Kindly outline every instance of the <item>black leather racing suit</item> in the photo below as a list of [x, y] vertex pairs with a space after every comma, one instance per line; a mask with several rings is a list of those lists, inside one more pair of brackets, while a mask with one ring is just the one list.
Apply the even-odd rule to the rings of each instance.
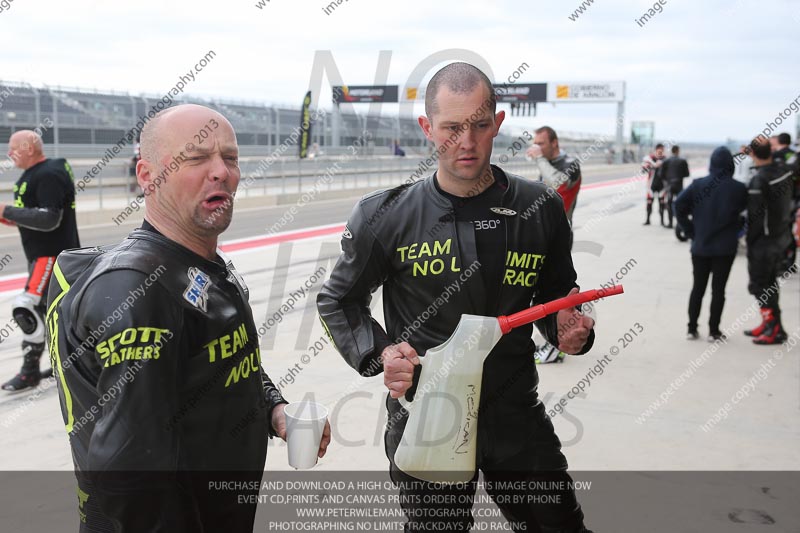
[[668, 227], [673, 227], [674, 209], [674, 203], [676, 198], [683, 191], [683, 180], [691, 175], [690, 173], [687, 160], [682, 158], [677, 155], [673, 155], [664, 161], [661, 172], [667, 194], [666, 209], [668, 216]]
[[[257, 493], [265, 462], [272, 407], [285, 401], [261, 368], [258, 340], [245, 285], [230, 263], [206, 260], [156, 232], [138, 229], [120, 244], [110, 249], [88, 248], [64, 252], [58, 257], [50, 290], [47, 321], [53, 367], [56, 372], [60, 400], [78, 480], [81, 530], [139, 532], [252, 531], [256, 506], [239, 504], [236, 495]], [[210, 480], [243, 482], [235, 488], [227, 490], [208, 485]]]
[[666, 191], [661, 173], [662, 166], [656, 166], [667, 158], [663, 155], [659, 156], [654, 152], [645, 157], [642, 164], [642, 171], [647, 174], [646, 207], [646, 224], [650, 224], [650, 217], [652, 213], [652, 207], [654, 200], [654, 192], [658, 197], [660, 218], [663, 226], [663, 216], [666, 206]]
[[795, 200], [800, 200], [800, 158], [797, 153], [788, 147], [784, 147], [772, 153], [773, 162], [783, 164], [789, 167], [789, 169], [793, 171], [793, 178], [795, 186], [794, 193]]
[[776, 151], [772, 154], [773, 158], [773, 162], [786, 165], [791, 170], [793, 174], [792, 178], [794, 182], [793, 207], [790, 217], [792, 221], [793, 231], [798, 235], [797, 240], [789, 243], [784, 261], [784, 268], [790, 268], [795, 262], [798, 246], [800, 246], [800, 220], [797, 215], [800, 205], [800, 155], [788, 147], [784, 147]]
[[[438, 191], [431, 175], [422, 181], [365, 196], [354, 208], [341, 241], [343, 252], [317, 299], [320, 316], [335, 345], [349, 364], [364, 376], [375, 376], [384, 370], [379, 358], [386, 345], [406, 340], [422, 357], [427, 350], [447, 340], [464, 314], [496, 316], [514, 313], [535, 304], [564, 296], [577, 284], [570, 252], [570, 230], [561, 198], [545, 185], [505, 173], [509, 181], [500, 206], [491, 210], [504, 218], [505, 238], [497, 244], [496, 260], [501, 264], [502, 279], [488, 280], [489, 293], [498, 294], [496, 308], [488, 309], [483, 267], [465, 279], [465, 274], [477, 260], [475, 224], [453, 219], [451, 202]], [[533, 356], [532, 325], [514, 329], [501, 339], [485, 360], [478, 431], [478, 467], [485, 471], [563, 471], [568, 467], [551, 422], [537, 393], [538, 376]], [[392, 461], [407, 419], [398, 401], [386, 395], [389, 418], [386, 435], [387, 456]], [[372, 292], [382, 285], [386, 331], [371, 317], [369, 306]], [[536, 324], [551, 343], [558, 345], [555, 315], [548, 316]], [[393, 464], [393, 479], [404, 478]], [[593, 331], [583, 351], [590, 349], [594, 336]], [[581, 511], [573, 499], [572, 513]]]
[[793, 171], [785, 165], [775, 162], [757, 167], [748, 187], [748, 198], [747, 217], [748, 225], [746, 238], [747, 246], [749, 279], [749, 292], [756, 297], [763, 295], [762, 307], [773, 308], [779, 317], [778, 298], [778, 287], [775, 283], [788, 247], [792, 244], [791, 220], [794, 185], [792, 178]]

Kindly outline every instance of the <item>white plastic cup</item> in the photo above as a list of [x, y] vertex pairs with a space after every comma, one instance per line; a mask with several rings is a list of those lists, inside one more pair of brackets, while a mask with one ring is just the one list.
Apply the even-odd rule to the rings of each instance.
[[328, 415], [328, 409], [319, 403], [307, 401], [289, 403], [284, 409], [286, 423], [289, 464], [296, 469], [309, 469], [316, 465], [319, 448]]

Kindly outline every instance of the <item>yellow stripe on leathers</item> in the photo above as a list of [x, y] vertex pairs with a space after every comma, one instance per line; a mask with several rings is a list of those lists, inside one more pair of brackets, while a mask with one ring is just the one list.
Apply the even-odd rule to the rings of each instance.
[[66, 295], [70, 287], [63, 274], [57, 261], [56, 261], [53, 273], [62, 291], [52, 302], [47, 311], [46, 319], [48, 324], [52, 365], [53, 370], [57, 373], [61, 383], [64, 395], [67, 417], [66, 430], [68, 434], [72, 431], [74, 423], [74, 416], [72, 410], [72, 398], [62, 371], [62, 364], [59, 350], [58, 333], [58, 313], [55, 309], [60, 300]]
[[327, 336], [331, 342], [331, 343], [335, 349], [339, 350], [336, 346], [336, 345], [327, 325], [322, 317], [320, 315], [320, 321], [324, 329]]

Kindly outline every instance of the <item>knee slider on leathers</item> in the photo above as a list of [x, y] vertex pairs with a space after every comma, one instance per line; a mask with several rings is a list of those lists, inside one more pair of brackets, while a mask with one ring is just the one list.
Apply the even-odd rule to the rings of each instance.
[[26, 293], [15, 296], [12, 313], [15, 320], [23, 333], [23, 340], [33, 343], [40, 343], [44, 342], [44, 335], [45, 331], [42, 311], [37, 307], [39, 303], [36, 298]]

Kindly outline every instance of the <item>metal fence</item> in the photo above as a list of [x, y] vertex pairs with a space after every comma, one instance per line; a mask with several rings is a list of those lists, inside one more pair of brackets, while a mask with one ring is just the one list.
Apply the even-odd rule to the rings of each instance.
[[[340, 114], [339, 139], [332, 139], [333, 113], [320, 113], [312, 128], [312, 142], [319, 145], [319, 157], [301, 161], [296, 157], [300, 107], [284, 106], [226, 100], [206, 100], [186, 97], [174, 103], [200, 103], [216, 109], [230, 120], [236, 129], [245, 194], [298, 191], [310, 186], [335, 167], [334, 175], [319, 185], [326, 188], [343, 188], [389, 184], [412, 176], [433, 150], [420, 131], [415, 118], [395, 116], [370, 116], [348, 113]], [[139, 193], [132, 170], [135, 141], [124, 143], [118, 154], [109, 157], [108, 149], [125, 139], [138, 120], [159, 98], [153, 95], [134, 95], [113, 91], [102, 92], [68, 87], [37, 88], [25, 83], [0, 81], [0, 155], [7, 152], [7, 140], [14, 131], [37, 128], [41, 131], [47, 157], [68, 157], [74, 171], [76, 182], [83, 182], [81, 195], [98, 199], [101, 209], [109, 199], [129, 199]], [[583, 160], [584, 165], [611, 163], [612, 136], [561, 131], [561, 149]], [[511, 171], [525, 174], [531, 166], [524, 161], [525, 137], [519, 135], [524, 128], [505, 130], [495, 139], [494, 154], [498, 163]], [[7, 196], [20, 172], [6, 157], [0, 160], [0, 192]], [[628, 161], [641, 161], [644, 149], [630, 146]], [[404, 158], [391, 156], [395, 138], [408, 155]], [[351, 152], [352, 140], [361, 138], [364, 131], [369, 132], [368, 141]]]
[[[408, 157], [407, 158], [358, 156], [325, 156], [313, 159], [277, 158], [267, 167], [262, 158], [247, 158], [241, 161], [241, 179], [237, 196], [242, 197], [310, 192], [309, 201], [313, 200], [319, 192], [367, 188], [382, 188], [419, 180], [432, 173], [437, 164], [425, 165], [426, 158]], [[117, 208], [131, 203], [141, 192], [134, 177], [123, 175], [124, 168], [118, 167], [115, 177], [105, 177], [101, 174], [78, 192], [79, 203], [91, 209]], [[501, 160], [496, 153], [491, 161], [508, 171], [532, 179], [538, 178], [538, 172], [534, 164], [522, 157]], [[608, 165], [603, 153], [590, 156], [583, 163], [584, 175], [588, 176]], [[708, 159], [708, 153], [698, 154], [687, 154], [692, 166], [702, 165]], [[4, 181], [0, 197], [10, 197], [12, 179]], [[91, 167], [79, 164], [75, 166], [76, 182], [80, 180], [84, 172]], [[633, 174], [639, 164], [623, 166]]]
[[[0, 142], [6, 142], [12, 133], [22, 129], [38, 129], [41, 133], [49, 155], [77, 159], [101, 159], [107, 148], [124, 140], [123, 149], [118, 158], [132, 158], [135, 143], [136, 125], [159, 101], [160, 96], [55, 86], [35, 87], [25, 82], [0, 81]], [[312, 113], [313, 121], [311, 143], [316, 143], [327, 155], [339, 155], [347, 153], [349, 145], [365, 131], [370, 133], [370, 141], [361, 152], [365, 155], [391, 155], [395, 139], [409, 155], [424, 155], [428, 149], [428, 144], [417, 123], [416, 117], [360, 114], [347, 110], [338, 115], [337, 138], [334, 138], [334, 112], [318, 110]], [[237, 138], [243, 156], [259, 156], [271, 153], [275, 148], [296, 138], [301, 119], [301, 107], [219, 99], [203, 99], [182, 95], [174, 100], [174, 105], [185, 103], [199, 103], [217, 110], [231, 121], [237, 133]], [[593, 142], [597, 134], [561, 132], [561, 137], [579, 142]], [[498, 137], [498, 144], [511, 143], [515, 138], [520, 131], [504, 130]]]

